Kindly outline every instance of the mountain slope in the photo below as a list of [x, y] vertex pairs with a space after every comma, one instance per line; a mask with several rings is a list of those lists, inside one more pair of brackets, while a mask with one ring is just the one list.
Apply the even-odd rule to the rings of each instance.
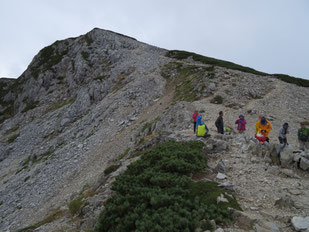
[[[215, 129], [213, 125], [219, 111], [223, 109], [226, 114], [225, 121], [233, 125], [234, 121], [240, 113], [245, 113], [248, 123], [248, 131], [253, 134], [255, 122], [259, 114], [264, 114], [272, 121], [274, 128], [270, 139], [276, 141], [278, 127], [288, 120], [291, 126], [291, 144], [296, 145], [295, 135], [299, 121], [309, 121], [308, 88], [301, 87], [286, 83], [267, 75], [263, 76], [203, 62], [196, 60], [190, 56], [180, 59], [168, 55], [168, 51], [139, 42], [132, 38], [112, 32], [99, 29], [95, 29], [85, 35], [56, 42], [40, 51], [34, 58], [25, 72], [16, 80], [0, 79], [1, 94], [0, 157], [0, 189], [1, 215], [0, 230], [9, 229], [13, 231], [24, 226], [32, 225], [44, 219], [51, 209], [66, 206], [85, 187], [104, 182], [106, 177], [102, 174], [107, 166], [114, 162], [120, 156], [129, 154], [152, 143], [153, 139], [165, 134], [173, 134], [191, 128], [191, 114], [194, 109], [206, 112], [207, 122], [213, 133]], [[124, 167], [132, 160], [123, 160]], [[87, 213], [97, 216], [98, 212], [91, 211]], [[188, 137], [192, 136], [191, 132], [186, 132]], [[50, 231], [49, 227], [40, 231]]]

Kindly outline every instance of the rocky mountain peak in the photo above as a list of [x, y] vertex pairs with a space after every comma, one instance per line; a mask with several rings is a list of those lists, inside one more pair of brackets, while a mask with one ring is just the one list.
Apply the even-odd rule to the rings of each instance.
[[[249, 178], [239, 178], [238, 168], [243, 169], [250, 161], [250, 167], [257, 165], [256, 172], [262, 170], [266, 161], [271, 163], [269, 155], [274, 153], [275, 145], [263, 148], [252, 137], [258, 115], [265, 115], [274, 126], [270, 136], [272, 144], [277, 140], [277, 132], [284, 122], [288, 121], [290, 126], [289, 142], [291, 146], [297, 147], [297, 130], [300, 122], [309, 121], [308, 112], [309, 91], [306, 80], [297, 80], [284, 76], [289, 81], [299, 85], [282, 82], [277, 76], [259, 72], [250, 68], [184, 51], [169, 51], [142, 43], [132, 38], [109, 31], [96, 28], [86, 34], [78, 37], [58, 41], [42, 49], [33, 59], [23, 74], [17, 79], [0, 79], [0, 231], [14, 231], [23, 227], [35, 225], [40, 231], [67, 230], [86, 230], [93, 227], [103, 206], [102, 202], [111, 195], [111, 182], [132, 162], [136, 161], [138, 153], [160, 142], [168, 140], [200, 140], [193, 135], [191, 117], [196, 108], [202, 113], [213, 137], [204, 141], [207, 154], [218, 154], [218, 156], [207, 155], [210, 164], [215, 166], [217, 156], [223, 159], [227, 155], [233, 171], [227, 174], [241, 186], [238, 181]], [[222, 137], [216, 135], [214, 124], [220, 110], [223, 110], [225, 123], [233, 126], [240, 113], [244, 113], [247, 121], [247, 134]], [[71, 205], [82, 203], [78, 211], [79, 215], [76, 224], [72, 225], [70, 212]], [[241, 200], [242, 207], [246, 207], [248, 194], [244, 190], [244, 196], [237, 195]], [[257, 153], [264, 158], [251, 159], [251, 155]], [[263, 178], [270, 178], [272, 173], [264, 171]], [[280, 172], [270, 168], [275, 174], [278, 182]], [[258, 186], [260, 179], [253, 179], [253, 186]], [[288, 165], [294, 163], [288, 156]], [[258, 201], [262, 200], [262, 196], [257, 195]], [[54, 223], [44, 223], [47, 219]], [[116, 169], [116, 172], [103, 171]], [[309, 186], [306, 181], [304, 189]], [[276, 191], [281, 189], [281, 184]]]

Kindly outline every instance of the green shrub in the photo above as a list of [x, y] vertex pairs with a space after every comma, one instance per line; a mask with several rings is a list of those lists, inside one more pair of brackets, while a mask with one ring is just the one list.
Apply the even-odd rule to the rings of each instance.
[[79, 214], [81, 209], [83, 208], [81, 207], [85, 204], [84, 203], [82, 196], [81, 198], [76, 199], [72, 201], [68, 204], [69, 212], [70, 210], [71, 215], [74, 215], [72, 216]]
[[23, 167], [15, 172], [16, 175], [25, 169], [27, 169], [28, 166], [23, 166]]
[[33, 231], [37, 228], [41, 226], [54, 221], [64, 216], [65, 212], [58, 209], [51, 213], [51, 214], [41, 221], [31, 226], [30, 226], [17, 230], [17, 232], [28, 232]]
[[100, 80], [98, 81], [107, 80], [109, 77], [109, 75], [103, 75], [99, 76], [93, 79], [96, 80]]
[[18, 130], [19, 128], [18, 124], [17, 126], [15, 126], [11, 128], [4, 132], [4, 135], [8, 135]]
[[222, 104], [223, 102], [223, 98], [220, 96], [218, 95], [214, 97], [211, 101], [211, 103], [218, 104]]
[[309, 87], [309, 80], [298, 78], [293, 77], [288, 75], [282, 74], [274, 74], [274, 76], [283, 81], [289, 83], [295, 84], [299, 86], [308, 87]]
[[151, 135], [152, 122], [148, 122], [144, 124], [142, 130], [142, 132], [146, 131], [148, 136], [150, 133]]
[[0, 124], [4, 122], [7, 119], [12, 118], [10, 117], [14, 116], [15, 112], [13, 105], [15, 103], [11, 102], [9, 103], [8, 103], [6, 108], [1, 112], [0, 113]]
[[16, 138], [20, 135], [20, 133], [16, 133], [18, 134], [15, 134], [11, 136], [8, 138], [8, 142], [10, 143], [14, 142]]
[[116, 164], [112, 165], [108, 167], [104, 170], [104, 174], [107, 175], [117, 170], [120, 166], [121, 165], [114, 165]]
[[30, 176], [26, 176], [28, 177], [24, 178], [24, 182], [28, 181], [30, 178]]
[[34, 78], [37, 79], [40, 72], [44, 72], [48, 70], [52, 70], [52, 68], [53, 66], [58, 64], [68, 52], [68, 50], [62, 51], [61, 53], [56, 49], [54, 47], [60, 41], [56, 41], [55, 43], [42, 49], [39, 54], [39, 60], [36, 65], [37, 66], [32, 66], [30, 70]]
[[76, 98], [73, 98], [73, 99], [59, 103], [54, 103], [50, 105], [47, 111], [48, 112], [53, 112], [63, 107], [68, 105], [69, 106], [73, 104], [76, 100]]
[[28, 165], [32, 159], [30, 154], [24, 162], [23, 162], [22, 166], [28, 166]]
[[[154, 148], [144, 152], [139, 160], [129, 165], [127, 171], [117, 177], [111, 188], [116, 192], [105, 204], [105, 209], [101, 214], [97, 225], [95, 229], [95, 232], [108, 231], [195, 231], [196, 228], [213, 229], [209, 223], [213, 218], [217, 222], [228, 222], [232, 216], [228, 214], [227, 207], [231, 207], [235, 202], [235, 198], [231, 204], [217, 206], [213, 199], [226, 191], [218, 187], [215, 183], [201, 186], [200, 182], [194, 183], [190, 177], [193, 173], [201, 171], [206, 168], [206, 160], [205, 156], [201, 151], [204, 145], [202, 142], [195, 141], [187, 142], [180, 142], [170, 141], [159, 145]], [[205, 189], [205, 193], [201, 191], [201, 189]], [[211, 194], [211, 198], [206, 197]]]
[[92, 38], [88, 35], [85, 35], [84, 38], [88, 46], [89, 46], [94, 42]]
[[204, 56], [197, 54], [189, 52], [176, 50], [171, 50], [173, 51], [168, 51], [166, 55], [169, 57], [179, 59], [181, 60], [186, 59], [191, 56], [193, 60], [196, 61], [206, 64], [208, 64], [222, 67], [235, 70], [251, 73], [264, 76], [269, 75], [266, 73], [257, 71], [251, 68], [243, 66], [230, 62], [213, 58]]
[[[174, 58], [180, 60], [186, 59], [190, 57], [195, 61], [197, 61], [203, 63], [226, 68], [234, 70], [238, 70], [244, 72], [251, 73], [257, 75], [263, 76], [272, 75], [267, 73], [258, 71], [254, 69], [236, 64], [231, 62], [226, 61], [213, 58], [204, 56], [197, 54], [185, 51], [173, 50], [167, 52], [166, 56], [172, 58]], [[285, 82], [295, 84], [299, 86], [308, 87], [309, 87], [309, 80], [298, 78], [283, 74], [273, 74], [275, 77]]]
[[24, 113], [37, 107], [39, 102], [37, 100], [36, 102], [26, 105], [26, 107], [20, 112]]
[[212, 68], [189, 64], [183, 64], [179, 62], [171, 62], [164, 66], [161, 72], [161, 75], [168, 80], [172, 82], [172, 83], [176, 88], [174, 98], [173, 97], [174, 102], [179, 101], [186, 101], [191, 102], [197, 99], [198, 94], [202, 92], [203, 88], [198, 87], [201, 86], [201, 82], [206, 83], [203, 80], [206, 73], [209, 79], [214, 78], [214, 73], [208, 71], [213, 69]]
[[88, 61], [89, 55], [89, 53], [84, 51], [82, 51], [81, 54], [84, 60], [87, 61]]
[[129, 153], [130, 149], [129, 146], [122, 154], [121, 153], [117, 159], [117, 161], [121, 160], [122, 159]]

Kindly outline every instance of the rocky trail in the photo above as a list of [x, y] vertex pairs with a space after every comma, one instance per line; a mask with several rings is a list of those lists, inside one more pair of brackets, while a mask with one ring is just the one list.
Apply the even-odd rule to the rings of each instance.
[[[267, 162], [266, 154], [261, 153], [256, 155], [254, 151], [255, 147], [249, 145], [254, 139], [247, 134], [238, 134], [221, 136], [213, 132], [209, 139], [199, 139], [200, 140], [205, 140], [206, 147], [218, 140], [225, 141], [222, 143], [218, 143], [221, 147], [221, 151], [217, 153], [211, 153], [208, 155], [207, 164], [210, 170], [198, 178], [199, 181], [213, 180], [232, 190], [243, 210], [243, 212], [232, 227], [226, 227], [224, 231], [236, 232], [251, 231], [295, 231], [291, 221], [293, 217], [306, 217], [309, 213], [309, 173], [299, 169], [295, 163], [286, 168]], [[186, 130], [179, 132], [185, 139], [196, 139], [190, 130]], [[260, 147], [260, 144], [255, 145]]]

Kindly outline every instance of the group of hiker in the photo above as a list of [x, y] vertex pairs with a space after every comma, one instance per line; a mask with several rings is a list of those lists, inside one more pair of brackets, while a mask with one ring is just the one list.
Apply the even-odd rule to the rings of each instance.
[[[258, 141], [262, 143], [266, 142], [270, 142], [269, 138], [269, 134], [272, 129], [271, 122], [263, 116], [259, 116], [259, 118], [256, 123], [255, 132], [255, 136]], [[194, 132], [197, 136], [204, 137], [209, 137], [209, 130], [205, 122], [203, 121], [202, 116], [196, 109], [192, 115], [193, 123], [193, 128]], [[298, 131], [298, 137], [300, 151], [301, 150], [309, 149], [309, 128], [306, 128], [305, 123], [301, 123], [301, 127]], [[215, 125], [218, 133], [223, 134], [225, 132], [230, 133], [235, 132], [232, 126], [228, 125], [224, 128], [223, 115], [224, 115], [223, 111], [220, 111], [217, 120], [215, 121]], [[289, 132], [289, 127], [288, 123], [284, 123], [279, 129], [278, 138], [280, 144], [282, 144], [281, 149], [285, 149], [284, 148], [287, 144], [288, 146], [287, 135]], [[244, 115], [240, 114], [238, 119], [235, 122], [237, 129], [238, 133], [243, 133], [246, 129], [246, 125], [247, 123]]]

